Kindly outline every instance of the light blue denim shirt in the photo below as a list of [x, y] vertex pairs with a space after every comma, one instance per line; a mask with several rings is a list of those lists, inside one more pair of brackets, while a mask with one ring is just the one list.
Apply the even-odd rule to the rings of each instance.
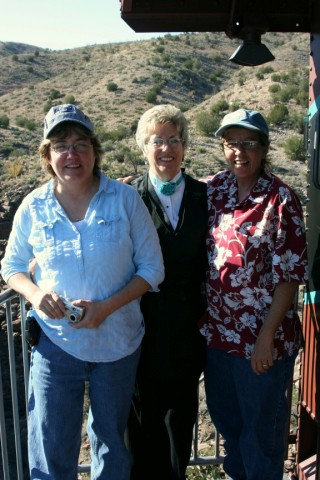
[[[37, 263], [35, 282], [42, 290], [49, 291], [53, 290], [60, 296], [73, 300], [79, 299], [98, 301], [106, 299], [123, 287], [137, 274], [145, 279], [155, 290], [164, 277], [163, 261], [157, 233], [148, 211], [138, 193], [132, 187], [106, 177], [100, 173], [100, 188], [91, 201], [85, 218], [79, 231], [70, 221], [54, 195], [54, 184], [53, 180], [30, 193], [23, 201], [16, 213], [6, 251], [2, 264], [2, 275], [5, 281], [17, 272], [28, 272], [30, 259], [35, 258]], [[35, 310], [36, 316], [45, 334], [56, 344], [70, 354], [81, 360], [95, 362], [105, 362], [114, 361], [129, 355], [137, 349], [142, 339], [144, 332], [143, 318], [140, 309], [140, 299], [136, 299], [111, 314], [97, 329], [74, 329], [68, 325], [68, 319], [51, 319], [39, 310]]]

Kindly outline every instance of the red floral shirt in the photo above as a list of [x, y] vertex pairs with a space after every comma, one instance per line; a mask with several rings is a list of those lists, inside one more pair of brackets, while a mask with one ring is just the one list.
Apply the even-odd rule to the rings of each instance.
[[[202, 320], [200, 328], [210, 347], [221, 349], [231, 354], [249, 359], [261, 327], [268, 312], [277, 283], [295, 281], [302, 283], [307, 280], [307, 259], [305, 231], [301, 205], [295, 193], [275, 175], [264, 171], [246, 199], [239, 204], [237, 200], [237, 184], [235, 176], [230, 171], [223, 171], [210, 178], [207, 183], [208, 189], [209, 226], [207, 241], [208, 257], [209, 264], [207, 278], [208, 312], [207, 317]], [[291, 307], [275, 335], [275, 358], [281, 358], [286, 350], [290, 355], [300, 347], [301, 333], [299, 316]]]

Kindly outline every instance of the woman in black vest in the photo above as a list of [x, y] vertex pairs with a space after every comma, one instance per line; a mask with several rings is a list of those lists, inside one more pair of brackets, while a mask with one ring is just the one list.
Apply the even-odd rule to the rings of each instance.
[[206, 306], [204, 291], [206, 260], [205, 238], [208, 223], [206, 185], [194, 179], [182, 171], [181, 166], [188, 141], [188, 131], [186, 118], [180, 110], [171, 105], [158, 105], [143, 114], [138, 124], [136, 139], [150, 166], [149, 172], [133, 182], [133, 186], [137, 189], [148, 208], [158, 232], [165, 265], [165, 278], [157, 293], [149, 292], [143, 296], [141, 305], [146, 327], [132, 408], [128, 426], [127, 442], [133, 458], [132, 480], [185, 480], [187, 466], [190, 458], [193, 430], [198, 408], [197, 392], [199, 377], [203, 369], [205, 346], [197, 327], [197, 322], [204, 313]]

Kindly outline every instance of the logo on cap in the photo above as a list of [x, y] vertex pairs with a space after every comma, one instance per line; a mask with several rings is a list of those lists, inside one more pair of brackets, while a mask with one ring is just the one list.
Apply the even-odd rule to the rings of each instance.
[[93, 127], [92, 123], [88, 117], [79, 109], [75, 105], [71, 104], [65, 104], [52, 107], [47, 114], [44, 121], [44, 138], [46, 139], [55, 127], [60, 124], [64, 122], [73, 122], [81, 125], [88, 129], [91, 132], [93, 132]]

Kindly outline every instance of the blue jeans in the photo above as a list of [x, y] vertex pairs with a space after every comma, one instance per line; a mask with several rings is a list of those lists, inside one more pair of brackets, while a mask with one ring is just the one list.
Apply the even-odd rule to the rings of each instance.
[[265, 374], [257, 375], [252, 371], [250, 361], [226, 353], [217, 349], [207, 348], [207, 363], [205, 371], [205, 383], [207, 404], [212, 421], [224, 438], [226, 454], [224, 461], [224, 470], [232, 480], [282, 480], [285, 454], [285, 435], [288, 416], [288, 403], [286, 397], [286, 391], [292, 378], [295, 358], [287, 356], [280, 360], [275, 361], [273, 366]]
[[28, 446], [30, 474], [32, 480], [76, 480], [79, 455], [80, 450], [85, 381], [89, 381], [90, 410], [87, 427], [91, 445], [91, 480], [129, 480], [130, 476], [131, 461], [124, 443], [124, 433], [130, 408], [136, 371], [140, 353], [140, 348], [131, 355], [115, 362], [91, 363], [79, 360], [65, 352], [53, 343], [42, 333], [39, 343], [32, 350], [30, 371], [29, 400]]

